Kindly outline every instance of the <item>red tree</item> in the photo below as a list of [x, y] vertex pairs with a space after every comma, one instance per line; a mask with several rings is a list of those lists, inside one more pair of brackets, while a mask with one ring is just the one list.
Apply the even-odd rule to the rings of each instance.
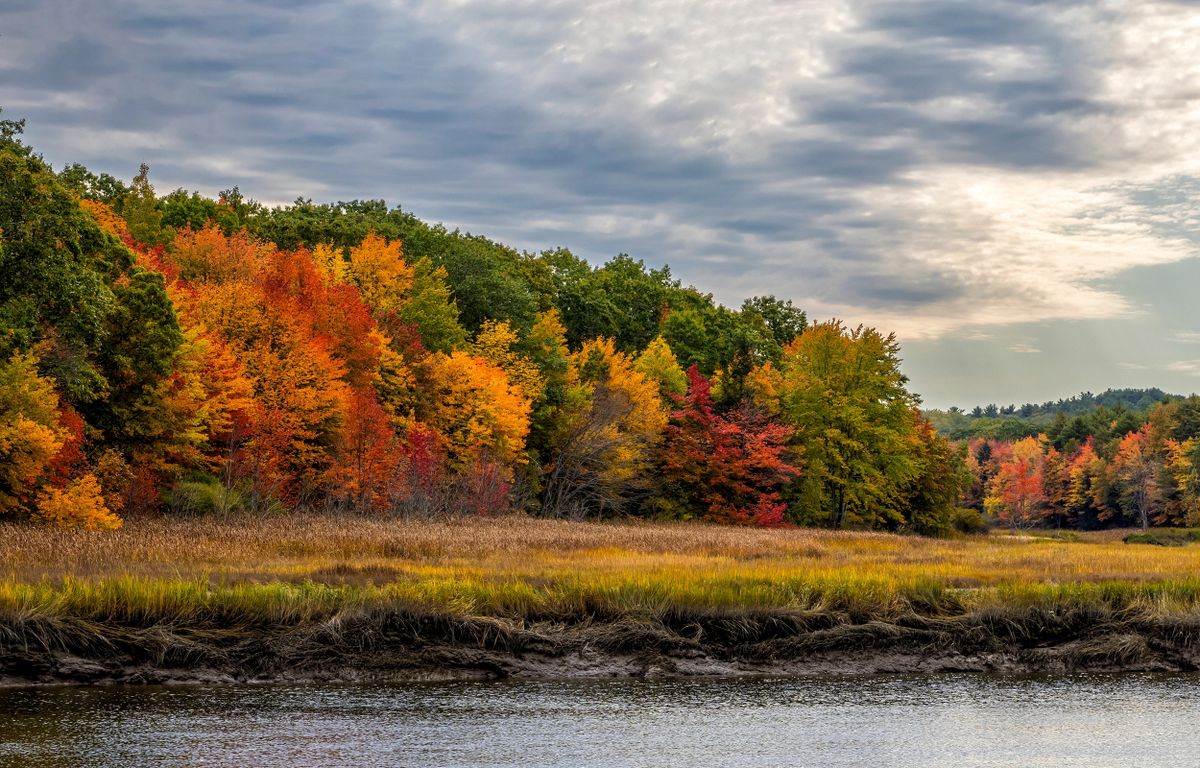
[[661, 464], [670, 500], [685, 503], [688, 509], [699, 509], [707, 519], [719, 522], [766, 526], [783, 526], [786, 507], [778, 494], [782, 485], [799, 475], [799, 470], [786, 459], [786, 444], [792, 432], [788, 427], [768, 420], [750, 408], [742, 407], [726, 417], [714, 411], [709, 383], [694, 364], [688, 371], [688, 390], [666, 428]]

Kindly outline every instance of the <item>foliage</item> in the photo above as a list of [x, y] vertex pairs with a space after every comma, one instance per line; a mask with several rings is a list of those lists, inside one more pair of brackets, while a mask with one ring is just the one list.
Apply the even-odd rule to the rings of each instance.
[[45, 487], [37, 496], [34, 520], [59, 528], [81, 528], [89, 530], [111, 530], [121, 527], [123, 521], [109, 510], [105, 503], [101, 487], [94, 474], [88, 473], [72, 481], [65, 488]]
[[59, 425], [58, 398], [51, 381], [36, 374], [36, 359], [30, 354], [15, 353], [0, 366], [0, 516], [23, 507], [52, 460], [64, 444], [66, 433]]
[[669, 416], [659, 396], [657, 383], [637, 371], [632, 360], [617, 349], [613, 339], [598, 339], [585, 343], [579, 351], [570, 355], [566, 391], [550, 432], [542, 510], [549, 515], [573, 517], [612, 514], [626, 510], [633, 500], [649, 492], [648, 473], [655, 449]]
[[[892, 529], [944, 536], [955, 528], [960, 503], [1024, 523], [1094, 527], [1138, 520], [1177, 523], [1200, 518], [1200, 398], [1157, 406], [1147, 416], [1124, 407], [1128, 398], [1091, 398], [1099, 407], [1057, 422], [1035, 456], [1001, 438], [1025, 438], [1024, 423], [993, 429], [987, 440], [957, 446], [937, 435], [906, 388], [894, 336], [832, 322], [809, 326], [806, 314], [786, 299], [756, 295], [734, 310], [675, 278], [670, 269], [623, 253], [595, 267], [565, 249], [523, 253], [484, 237], [432, 225], [378, 200], [262, 206], [232, 187], [213, 199], [180, 189], [159, 198], [144, 164], [129, 183], [73, 165], [56, 175], [19, 139], [21, 124], [3, 120], [0, 129], [0, 357], [26, 400], [3, 406], [0, 447], [10, 458], [0, 475], [0, 502], [10, 511], [43, 497], [49, 509], [71, 497], [85, 507], [129, 516], [158, 509], [206, 513], [335, 510], [364, 515], [428, 516], [524, 509], [562, 517], [646, 513], [759, 525], [797, 524]], [[1036, 468], [1043, 497], [1012, 490], [1032, 483]], [[1149, 422], [1145, 437], [1121, 441]]]
[[677, 360], [670, 347], [662, 337], [657, 337], [638, 355], [634, 366], [636, 370], [657, 383], [664, 403], [672, 403], [687, 392], [689, 379]]
[[804, 461], [805, 473], [789, 490], [790, 512], [799, 523], [825, 523], [837, 528], [848, 525], [897, 526], [904, 522], [904, 492], [920, 474], [920, 463], [915, 453], [917, 439], [915, 399], [905, 388], [906, 379], [900, 371], [896, 338], [862, 326], [850, 331], [836, 321], [812, 326], [785, 347], [779, 368], [778, 405], [783, 421], [794, 429], [793, 442]]
[[780, 495], [781, 486], [801, 473], [787, 459], [787, 443], [792, 431], [750, 407], [742, 408], [726, 417], [715, 412], [709, 384], [694, 363], [687, 373], [689, 389], [678, 410], [672, 412], [661, 451], [660, 467], [663, 483], [658, 508], [672, 510], [684, 517], [692, 510], [699, 510], [706, 519], [718, 522], [777, 527], [783, 525], [786, 506]]
[[1012, 445], [1011, 458], [999, 465], [999, 470], [988, 485], [990, 493], [985, 502], [985, 509], [1000, 522], [1015, 528], [1032, 526], [1037, 522], [1046, 499], [1043, 483], [1044, 459], [1041, 442], [1034, 438], [1026, 438]]
[[545, 382], [545, 378], [534, 361], [515, 348], [520, 340], [508, 321], [487, 320], [483, 323], [471, 347], [474, 354], [504, 371], [509, 380], [526, 399], [532, 402], [540, 398]]
[[457, 349], [450, 354], [436, 353], [429, 356], [422, 369], [425, 396], [416, 411], [417, 417], [445, 437], [449, 458], [455, 468], [466, 468], [482, 453], [506, 465], [520, 462], [529, 428], [530, 402], [503, 370], [485, 359]]

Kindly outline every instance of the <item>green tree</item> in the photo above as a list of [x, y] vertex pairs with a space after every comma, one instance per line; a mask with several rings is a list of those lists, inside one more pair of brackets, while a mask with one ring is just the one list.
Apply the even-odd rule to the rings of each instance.
[[81, 164], [75, 163], [64, 167], [57, 176], [61, 183], [80, 197], [102, 202], [116, 210], [131, 190], [120, 180], [106, 173], [94, 174]]
[[784, 422], [794, 428], [794, 443], [803, 459], [805, 474], [789, 488], [790, 513], [800, 523], [867, 527], [896, 526], [904, 523], [905, 492], [919, 475], [914, 411], [918, 400], [905, 389], [907, 379], [899, 370], [898, 345], [893, 334], [886, 336], [871, 328], [846, 329], [836, 321], [810, 327], [785, 348], [781, 361], [780, 408]]
[[173, 238], [173, 230], [163, 226], [163, 216], [160, 205], [149, 179], [149, 165], [142, 163], [137, 174], [130, 184], [129, 191], [124, 198], [119, 211], [127, 223], [130, 235], [138, 242], [151, 246], [167, 244]]
[[669, 405], [687, 392], [688, 378], [668, 344], [662, 337], [658, 337], [649, 344], [636, 359], [634, 368], [648, 378], [657, 382], [663, 402]]
[[802, 333], [808, 327], [806, 313], [792, 304], [791, 300], [780, 300], [772, 295], [747, 298], [743, 303], [741, 311], [743, 316], [760, 318], [769, 330], [775, 343], [780, 349]]
[[447, 272], [443, 267], [435, 266], [429, 257], [421, 257], [413, 263], [412, 284], [407, 301], [396, 313], [397, 320], [416, 328], [424, 345], [430, 350], [447, 353], [463, 345], [466, 339], [466, 333], [459, 321], [459, 310], [451, 289], [447, 282]]

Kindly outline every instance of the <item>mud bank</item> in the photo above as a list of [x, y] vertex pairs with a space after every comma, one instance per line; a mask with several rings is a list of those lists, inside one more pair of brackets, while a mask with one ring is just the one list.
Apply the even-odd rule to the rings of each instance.
[[123, 626], [60, 619], [12, 621], [0, 624], [0, 685], [217, 683], [287, 681], [424, 680], [466, 678], [584, 678], [652, 676], [843, 675], [966, 672], [1007, 674], [1066, 673], [1077, 671], [1192, 671], [1200, 669], [1200, 623], [1193, 617], [1122, 620], [1110, 615], [1065, 615], [1027, 610], [1018, 615], [994, 612], [945, 619], [910, 616], [896, 622], [850, 622], [832, 615], [678, 616], [666, 621], [628, 618], [612, 622], [532, 625], [496, 619], [422, 616], [383, 613], [336, 618], [313, 625], [286, 627]]

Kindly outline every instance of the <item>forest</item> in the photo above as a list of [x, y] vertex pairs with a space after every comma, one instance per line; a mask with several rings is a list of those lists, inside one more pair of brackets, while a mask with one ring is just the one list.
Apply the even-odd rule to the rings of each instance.
[[155, 514], [338, 512], [411, 517], [518, 512], [573, 519], [632, 515], [770, 526], [795, 524], [947, 532], [965, 479], [949, 442], [935, 433], [906, 386], [894, 335], [832, 321], [810, 325], [803, 310], [772, 296], [751, 297], [735, 310], [626, 254], [594, 267], [565, 249], [523, 253], [481, 237], [429, 225], [380, 201], [264, 207], [231, 188], [214, 199], [180, 190], [159, 197], [144, 167], [129, 184], [74, 164], [56, 172], [22, 140], [22, 123], [6, 121], [0, 142], [0, 431], [0, 514], [58, 525], [103, 528]]
[[1043, 406], [923, 413], [906, 380], [895, 335], [833, 321], [814, 323], [789, 300], [755, 295], [734, 309], [625, 253], [595, 267], [563, 248], [532, 253], [425, 222], [380, 200], [263, 206], [232, 187], [213, 199], [181, 189], [159, 196], [144, 165], [129, 183], [75, 164], [56, 172], [22, 138], [23, 123], [3, 120], [0, 130], [0, 515], [63, 527], [108, 528], [155, 515], [340, 513], [409, 518], [516, 513], [575, 519], [629, 516], [775, 527], [797, 525], [951, 534], [998, 525], [1096, 528], [1122, 525], [1195, 524], [1200, 516], [1200, 399], [1171, 398], [1156, 390], [1092, 395]]

